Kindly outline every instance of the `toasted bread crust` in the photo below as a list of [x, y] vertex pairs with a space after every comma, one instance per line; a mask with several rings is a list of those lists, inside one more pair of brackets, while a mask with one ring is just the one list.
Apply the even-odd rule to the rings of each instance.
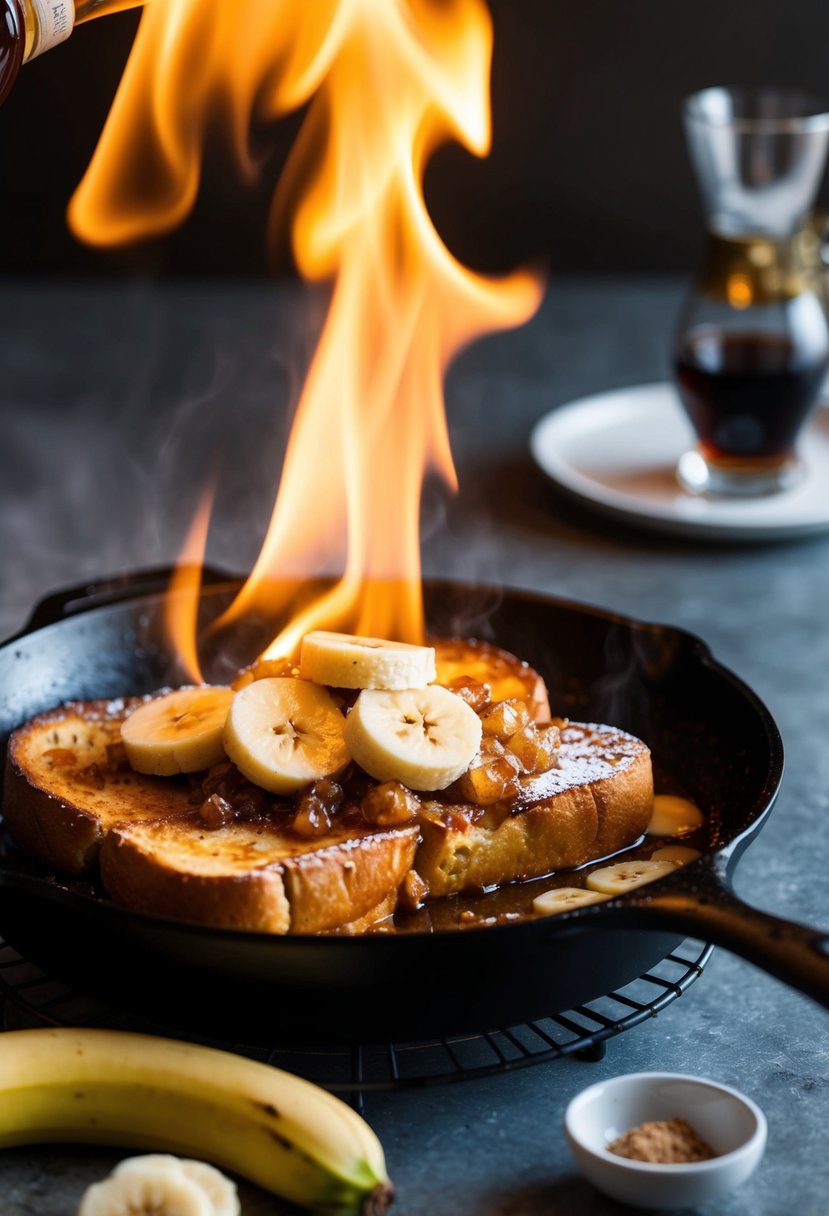
[[558, 870], [572, 868], [629, 847], [646, 829], [652, 810], [653, 783], [650, 751], [639, 739], [610, 727], [569, 723], [563, 725], [559, 767], [528, 782], [513, 811], [496, 826], [481, 824], [458, 827], [459, 818], [438, 803], [431, 804], [435, 814], [422, 823], [423, 839], [416, 856], [415, 868], [428, 885], [432, 897], [539, 876]]
[[271, 825], [235, 823], [207, 831], [197, 815], [160, 823], [133, 824], [111, 830], [104, 841], [99, 855], [103, 885], [115, 900], [136, 909], [221, 927], [275, 933], [315, 933], [341, 927], [365, 917], [395, 892], [412, 863], [419, 833], [414, 823], [397, 829], [335, 830], [322, 841], [299, 841]]
[[[115, 829], [106, 836], [100, 851], [101, 876], [105, 888], [115, 901], [137, 910], [228, 929], [242, 929], [278, 934], [287, 934], [290, 924], [290, 910], [281, 871], [264, 867], [245, 873], [200, 873], [195, 867], [190, 848], [185, 848], [183, 857], [177, 849], [170, 850], [164, 831], [152, 831], [164, 825], [152, 824], [148, 838], [134, 828]], [[166, 827], [186, 834], [196, 831], [192, 821], [182, 820]]]
[[360, 917], [346, 924], [340, 925], [326, 932], [331, 935], [346, 936], [355, 936], [365, 933], [390, 920], [396, 910], [398, 894], [396, 890], [388, 893], [380, 903]]
[[121, 719], [128, 710], [141, 702], [139, 697], [125, 700], [74, 702], [34, 717], [10, 736], [4, 784], [3, 817], [16, 842], [29, 854], [64, 873], [79, 875], [94, 868], [105, 833], [116, 823], [159, 819], [191, 810], [186, 784], [142, 776], [127, 769], [112, 773], [107, 748], [119, 743]]
[[[364, 916], [381, 901], [391, 885], [395, 894], [405, 875], [412, 866], [419, 837], [419, 826], [412, 824], [376, 831], [346, 840], [336, 847], [326, 848], [291, 859], [284, 864], [284, 881], [291, 909], [290, 932], [311, 933], [327, 930]], [[345, 909], [351, 910], [346, 918]]]

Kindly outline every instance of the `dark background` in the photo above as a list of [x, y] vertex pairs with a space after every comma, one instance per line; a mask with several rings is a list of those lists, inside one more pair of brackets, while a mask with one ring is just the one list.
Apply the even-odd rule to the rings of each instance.
[[[778, 84], [829, 94], [829, 5], [823, 0], [533, 0], [490, 0], [495, 26], [493, 81], [494, 147], [489, 161], [479, 162], [456, 148], [445, 148], [432, 160], [426, 192], [437, 226], [452, 250], [476, 269], [501, 270], [528, 259], [548, 260], [553, 272], [669, 271], [688, 268], [699, 245], [700, 210], [681, 135], [679, 105], [685, 94], [711, 83]], [[258, 190], [242, 188], [220, 152], [210, 154], [199, 205], [188, 223], [173, 236], [127, 252], [103, 253], [80, 247], [66, 231], [63, 209], [87, 162], [112, 97], [137, 24], [137, 13], [126, 13], [78, 28], [70, 41], [24, 68], [11, 98], [0, 111], [2, 275], [125, 273], [263, 275], [264, 220], [271, 191], [297, 122], [289, 119], [273, 130], [273, 153]]]

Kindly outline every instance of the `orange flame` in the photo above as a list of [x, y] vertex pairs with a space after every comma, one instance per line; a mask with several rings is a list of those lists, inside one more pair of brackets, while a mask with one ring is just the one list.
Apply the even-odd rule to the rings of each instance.
[[178, 655], [182, 668], [195, 683], [203, 682], [198, 650], [198, 613], [201, 578], [214, 495], [212, 487], [204, 495], [189, 529], [176, 570], [170, 582], [165, 604], [165, 620], [167, 635], [174, 653]]
[[454, 353], [478, 334], [518, 324], [532, 315], [542, 295], [539, 277], [523, 272], [498, 281], [472, 273], [451, 256], [430, 221], [421, 187], [426, 161], [438, 145], [454, 138], [479, 157], [487, 154], [491, 138], [488, 93], [492, 24], [482, 0], [154, 0], [142, 17], [137, 40], [96, 154], [68, 210], [73, 230], [90, 243], [110, 244], [168, 230], [190, 210], [197, 192], [205, 135], [214, 116], [227, 121], [243, 169], [254, 171], [246, 140], [251, 126], [311, 103], [275, 198], [272, 229], [290, 222], [295, 260], [304, 277], [334, 284], [330, 310], [298, 407], [269, 530], [255, 568], [221, 623], [228, 624], [249, 613], [270, 618], [286, 607], [291, 580], [334, 568], [342, 573], [335, 587], [304, 609], [265, 651], [268, 658], [292, 654], [306, 630], [322, 626], [418, 642], [423, 636], [418, 521], [423, 476], [431, 468], [455, 485], [442, 394], [443, 375]]

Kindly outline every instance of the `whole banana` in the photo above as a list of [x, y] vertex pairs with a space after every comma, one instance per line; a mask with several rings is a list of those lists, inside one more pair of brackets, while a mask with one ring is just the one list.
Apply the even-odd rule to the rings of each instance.
[[118, 1031], [59, 1028], [13, 1031], [0, 1034], [0, 1147], [47, 1141], [96, 1143], [161, 1150], [212, 1161], [289, 1200], [319, 1212], [381, 1216], [394, 1197], [379, 1140], [360, 1116], [341, 1100], [305, 1080], [250, 1059], [198, 1045]]

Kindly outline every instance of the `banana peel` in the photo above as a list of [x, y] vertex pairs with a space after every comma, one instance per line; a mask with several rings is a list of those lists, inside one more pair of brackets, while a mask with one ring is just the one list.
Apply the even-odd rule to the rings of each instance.
[[0, 1148], [39, 1142], [95, 1143], [166, 1152], [209, 1161], [309, 1210], [334, 1216], [383, 1216], [394, 1195], [379, 1140], [365, 1121], [344, 1102], [309, 1082], [265, 1064], [216, 1049], [163, 1038], [110, 1030], [56, 1028], [12, 1031], [0, 1035]]

